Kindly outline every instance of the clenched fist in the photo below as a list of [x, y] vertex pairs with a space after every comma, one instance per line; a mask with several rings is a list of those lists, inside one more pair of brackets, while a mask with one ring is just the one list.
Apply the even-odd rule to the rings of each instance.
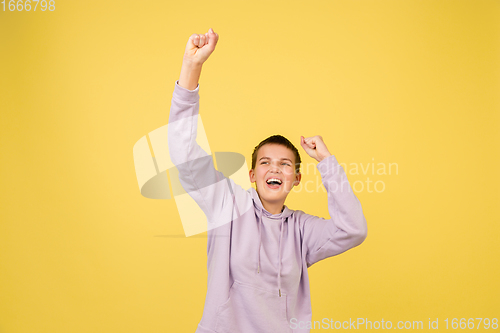
[[321, 136], [317, 135], [312, 137], [305, 138], [301, 135], [301, 145], [308, 155], [313, 158], [320, 162], [325, 158], [331, 155], [326, 146]]
[[204, 63], [209, 57], [214, 50], [220, 36], [210, 28], [208, 32], [204, 34], [195, 34], [191, 35], [186, 46], [184, 57], [184, 61], [187, 61], [193, 64], [200, 65]]

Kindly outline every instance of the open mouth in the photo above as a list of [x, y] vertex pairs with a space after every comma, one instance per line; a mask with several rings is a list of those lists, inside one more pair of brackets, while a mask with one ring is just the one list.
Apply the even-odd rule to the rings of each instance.
[[277, 178], [270, 178], [266, 180], [266, 182], [267, 186], [272, 189], [276, 189], [280, 187], [282, 184], [283, 183], [281, 179]]

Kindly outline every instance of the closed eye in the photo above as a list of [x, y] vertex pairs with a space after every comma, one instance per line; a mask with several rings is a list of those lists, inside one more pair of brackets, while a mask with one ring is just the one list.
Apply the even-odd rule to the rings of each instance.
[[[265, 164], [270, 163], [266, 161], [262, 161], [264, 162], [261, 162], [261, 164]], [[285, 165], [290, 166], [290, 164], [288, 163], [282, 163], [282, 165]]]

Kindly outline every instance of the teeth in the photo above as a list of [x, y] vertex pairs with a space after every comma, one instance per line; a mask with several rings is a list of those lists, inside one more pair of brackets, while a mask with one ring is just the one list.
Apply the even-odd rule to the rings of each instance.
[[275, 178], [271, 178], [266, 181], [268, 184], [273, 181], [278, 182], [280, 184], [282, 184], [282, 181], [279, 179]]

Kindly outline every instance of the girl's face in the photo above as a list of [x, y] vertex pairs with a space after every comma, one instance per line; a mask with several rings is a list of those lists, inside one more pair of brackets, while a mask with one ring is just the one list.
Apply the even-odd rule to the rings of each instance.
[[285, 146], [277, 144], [265, 144], [258, 150], [255, 168], [249, 172], [251, 182], [256, 183], [257, 191], [261, 199], [271, 202], [283, 202], [292, 188], [300, 183], [301, 174], [295, 174], [295, 157], [293, 152]]

